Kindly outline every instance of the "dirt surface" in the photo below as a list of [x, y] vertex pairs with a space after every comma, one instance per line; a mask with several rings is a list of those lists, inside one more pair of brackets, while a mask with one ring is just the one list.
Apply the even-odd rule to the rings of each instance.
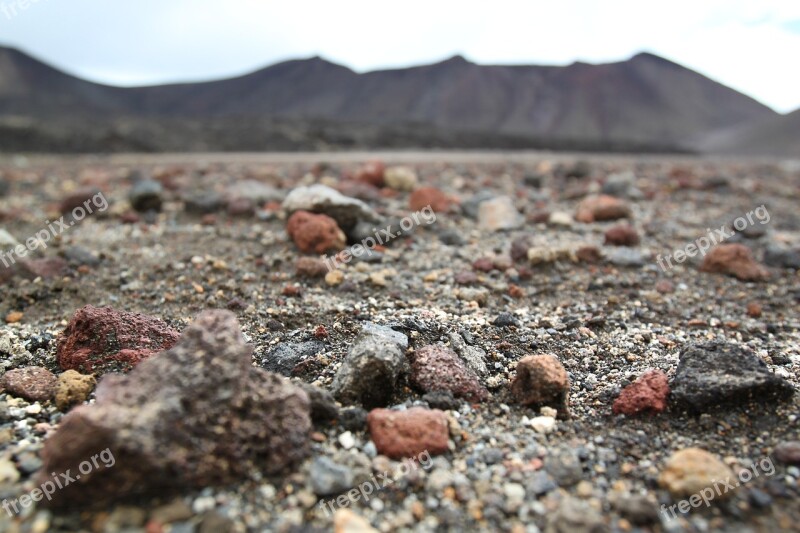
[[[795, 531], [800, 520], [800, 468], [775, 458], [775, 447], [798, 439], [800, 397], [727, 397], [717, 406], [690, 411], [672, 401], [663, 412], [626, 416], [613, 414], [612, 407], [621, 390], [652, 368], [674, 380], [681, 352], [690, 345], [719, 341], [736, 344], [797, 389], [800, 385], [800, 277], [795, 269], [767, 261], [768, 280], [753, 282], [700, 271], [700, 254], [662, 270], [658, 260], [750, 212], [753, 223], [726, 242], [746, 245], [760, 264], [770, 248], [798, 251], [800, 244], [800, 167], [796, 163], [655, 156], [587, 156], [495, 153], [237, 154], [0, 158], [0, 177], [9, 187], [0, 201], [0, 227], [22, 243], [60, 217], [65, 200], [79, 190], [100, 191], [109, 203], [54, 237], [34, 258], [64, 257], [66, 265], [51, 276], [18, 267], [0, 279], [0, 343], [2, 372], [39, 365], [59, 376], [55, 340], [78, 308], [89, 305], [153, 315], [181, 332], [203, 309], [233, 309], [260, 366], [277, 348], [318, 340], [322, 345], [287, 372], [294, 379], [330, 390], [343, 360], [366, 321], [388, 326], [408, 337], [409, 353], [431, 344], [446, 343], [464, 359], [463, 346], [481, 351], [486, 372], [477, 376], [489, 399], [479, 404], [456, 398], [448, 410], [450, 450], [375, 491], [368, 502], [350, 500], [337, 515], [337, 531], [356, 531], [362, 518], [381, 531]], [[30, 507], [20, 514], [0, 513], [0, 531], [325, 531], [334, 528], [329, 501], [378, 472], [397, 471], [401, 464], [377, 453], [363, 419], [348, 429], [343, 416], [336, 422], [315, 425], [310, 457], [293, 472], [267, 478], [257, 472], [231, 486], [189, 490], [177, 497], [126, 501], [100, 509], [55, 513]], [[342, 279], [299, 277], [294, 264], [302, 255], [286, 233], [282, 198], [297, 186], [323, 183], [360, 198], [384, 221], [408, 216], [410, 191], [370, 186], [356, 180], [363, 162], [375, 160], [412, 167], [421, 186], [436, 187], [454, 200], [450, 209], [377, 250], [371, 258], [342, 265]], [[24, 400], [7, 391], [0, 394], [0, 497], [17, 498], [33, 489], [43, 442], [64, 416], [53, 403]], [[661, 510], [679, 502], [660, 480], [669, 456], [690, 446], [705, 449], [737, 473], [757, 464], [760, 474], [733, 491], [672, 520]], [[519, 359], [536, 354], [554, 354], [569, 374], [569, 416], [556, 416], [550, 431], [530, 422], [550, 410], [518, 404], [510, 390]], [[620, 221], [580, 223], [572, 219], [581, 200], [603, 192], [620, 198], [628, 207], [640, 244], [630, 247], [604, 245], [604, 233]], [[518, 227], [499, 230], [476, 216], [481, 198], [508, 196], [521, 215]], [[137, 181], [147, 177], [162, 184], [160, 212], [133, 213], [128, 195]], [[405, 376], [387, 406], [435, 406]], [[258, 195], [235, 187], [246, 181], [267, 186], [274, 195], [239, 213], [232, 200]], [[511, 259], [512, 243], [529, 235], [523, 256]], [[336, 477], [332, 491], [320, 488], [321, 480]], [[594, 249], [595, 262], [574, 251]], [[320, 467], [319, 458], [328, 458], [337, 468]]]

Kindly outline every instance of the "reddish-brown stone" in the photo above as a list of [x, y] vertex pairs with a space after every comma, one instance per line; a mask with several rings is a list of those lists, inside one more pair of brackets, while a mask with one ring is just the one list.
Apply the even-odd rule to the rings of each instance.
[[750, 302], [747, 306], [747, 313], [749, 317], [756, 318], [760, 318], [762, 315], [762, 307], [760, 303], [756, 302]]
[[287, 224], [287, 232], [302, 252], [323, 254], [329, 251], [338, 251], [344, 248], [346, 244], [346, 237], [333, 218], [323, 214], [317, 214], [305, 211], [297, 211], [289, 217]]
[[488, 396], [488, 392], [481, 386], [475, 373], [467, 367], [454, 351], [442, 345], [429, 345], [419, 349], [410, 356], [411, 362], [411, 383], [424, 392], [449, 391], [456, 397], [460, 397], [477, 402], [485, 400]]
[[109, 307], [98, 308], [88, 305], [76, 311], [69, 323], [58, 339], [56, 357], [60, 367], [64, 370], [72, 369], [82, 373], [93, 373], [99, 375], [109, 372], [126, 372], [155, 353], [171, 348], [178, 341], [179, 333], [160, 319], [142, 314], [119, 311]]
[[560, 361], [550, 353], [523, 357], [517, 364], [516, 375], [511, 384], [511, 391], [516, 401], [524, 405], [533, 406], [549, 406], [557, 409], [560, 418], [570, 418], [568, 402], [570, 382], [567, 373]]
[[716, 273], [730, 275], [744, 281], [762, 281], [769, 278], [769, 273], [766, 268], [756, 262], [750, 249], [740, 244], [721, 244], [711, 249], [705, 257], [700, 267], [701, 272]]
[[410, 209], [414, 211], [420, 211], [428, 206], [436, 213], [443, 213], [448, 211], [453, 203], [451, 198], [440, 190], [434, 187], [423, 187], [416, 190], [410, 195], [409, 202]]
[[655, 287], [656, 291], [662, 294], [669, 294], [675, 291], [674, 285], [671, 281], [664, 279], [657, 281]]
[[613, 404], [613, 414], [624, 414], [630, 416], [635, 415], [643, 411], [660, 412], [666, 408], [668, 395], [670, 391], [667, 376], [660, 370], [652, 370], [643, 374], [633, 383], [624, 388]]
[[598, 263], [602, 259], [602, 255], [600, 251], [596, 246], [592, 245], [585, 245], [577, 249], [575, 254], [578, 261], [584, 263]]
[[298, 258], [295, 263], [295, 269], [297, 277], [318, 278], [323, 278], [328, 273], [329, 269], [323, 260], [313, 257], [304, 256]]
[[376, 187], [382, 187], [384, 184], [384, 178], [385, 166], [383, 162], [377, 161], [369, 162], [364, 165], [356, 172], [355, 176], [356, 180], [368, 183]]
[[92, 203], [92, 199], [97, 195], [100, 194], [100, 190], [93, 188], [82, 188], [70, 194], [64, 198], [62, 200], [59, 207], [61, 213], [65, 215], [71, 214], [73, 210], [79, 208], [87, 209], [87, 202], [93, 211], [98, 208]]
[[640, 238], [636, 230], [629, 224], [618, 224], [608, 229], [605, 234], [605, 244], [617, 246], [635, 246], [639, 244]]
[[43, 367], [34, 366], [30, 367], [9, 370], [0, 379], [0, 388], [15, 396], [31, 401], [37, 401], [44, 402], [50, 400], [54, 395], [58, 379], [55, 375]]
[[439, 410], [431, 410], [420, 407], [414, 407], [404, 411], [396, 411], [380, 408], [372, 410], [368, 415], [367, 420], [370, 435], [379, 453], [393, 459], [412, 458], [426, 452], [432, 456], [448, 452], [448, 427], [447, 418], [444, 412]]
[[68, 264], [62, 257], [53, 257], [21, 261], [19, 271], [21, 275], [32, 279], [38, 277], [45, 279], [53, 279], [66, 273]]
[[490, 258], [479, 258], [473, 262], [473, 269], [484, 272], [488, 273], [495, 269], [494, 261]]
[[580, 222], [588, 223], [600, 221], [609, 221], [624, 218], [629, 218], [631, 214], [630, 208], [624, 201], [612, 196], [606, 195], [601, 195], [584, 199], [578, 206], [576, 213], [575, 219]]

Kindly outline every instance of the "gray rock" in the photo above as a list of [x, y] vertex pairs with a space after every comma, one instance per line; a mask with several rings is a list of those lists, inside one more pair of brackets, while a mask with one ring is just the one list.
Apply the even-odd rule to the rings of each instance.
[[569, 495], [564, 497], [555, 513], [550, 514], [548, 523], [545, 529], [545, 533], [600, 533], [608, 530], [601, 514], [588, 504], [588, 503]]
[[390, 328], [366, 322], [344, 360], [332, 384], [334, 395], [341, 402], [347, 404], [360, 404], [367, 408], [382, 407], [387, 405], [395, 392], [401, 375], [407, 373], [408, 365], [405, 355], [408, 344], [407, 336]]
[[258, 359], [258, 365], [269, 371], [277, 373], [286, 376], [291, 376], [292, 372], [296, 365], [305, 360], [314, 356], [323, 350], [325, 346], [323, 342], [315, 340], [301, 342], [286, 342], [279, 344], [264, 356]]
[[784, 247], [774, 243], [770, 243], [765, 250], [764, 258], [764, 262], [767, 266], [774, 267], [792, 269], [800, 269], [800, 247], [796, 247], [792, 248]]
[[339, 411], [335, 401], [331, 393], [323, 388], [298, 380], [293, 380], [294, 384], [304, 390], [309, 398], [311, 411], [311, 417], [314, 422], [320, 424], [328, 423], [339, 419]]
[[160, 182], [152, 180], [146, 179], [134, 184], [129, 194], [129, 201], [132, 207], [138, 212], [160, 211], [163, 203], [163, 187]]
[[446, 229], [437, 234], [441, 242], [449, 246], [459, 246], [463, 245], [465, 241], [462, 236], [460, 231], [453, 229]]
[[521, 227], [524, 222], [524, 218], [517, 210], [511, 198], [506, 196], [502, 196], [481, 202], [478, 208], [478, 224], [483, 228], [492, 231], [501, 231], [515, 229]]
[[187, 194], [183, 198], [185, 211], [192, 214], [201, 215], [214, 213], [221, 210], [224, 205], [223, 198], [217, 193], [213, 191], [198, 191]]
[[255, 180], [249, 179], [237, 181], [229, 186], [225, 192], [225, 195], [228, 201], [239, 199], [247, 199], [257, 204], [263, 204], [269, 202], [279, 202], [284, 199], [285, 193], [279, 189]]
[[97, 255], [88, 249], [78, 246], [71, 246], [63, 250], [63, 256], [71, 266], [80, 266], [84, 265], [89, 266], [95, 266], [99, 265], [101, 261]]
[[469, 368], [479, 376], [484, 376], [488, 373], [488, 369], [486, 365], [486, 352], [481, 348], [467, 345], [463, 337], [457, 333], [451, 333], [449, 336], [450, 344], [453, 349], [466, 363]]
[[544, 470], [540, 470], [533, 473], [533, 474], [526, 484], [527, 493], [540, 496], [557, 489], [558, 485], [552, 477]]
[[645, 263], [645, 259], [641, 251], [635, 248], [621, 247], [617, 247], [606, 252], [606, 257], [609, 262], [617, 266], [630, 267], [642, 267]]
[[689, 410], [698, 411], [707, 408], [746, 402], [756, 399], [761, 403], [771, 399], [792, 397], [794, 389], [788, 381], [770, 372], [765, 363], [750, 351], [738, 345], [716, 341], [707, 343], [689, 345], [681, 352], [678, 366], [675, 376], [670, 385], [672, 400]]
[[359, 222], [363, 221], [377, 224], [381, 219], [364, 201], [345, 196], [333, 189], [324, 185], [316, 184], [311, 186], [295, 188], [288, 194], [283, 203], [283, 208], [290, 214], [296, 211], [301, 210], [325, 214], [336, 220], [341, 229], [347, 233], [353, 229]]
[[7, 195], [10, 189], [10, 182], [4, 178], [0, 177], [0, 197], [3, 197]]
[[571, 450], [565, 450], [546, 458], [545, 463], [545, 469], [557, 482], [560, 486], [567, 487], [574, 485], [582, 479], [583, 474], [583, 470], [581, 462], [577, 454]]
[[489, 190], [482, 190], [460, 204], [461, 208], [465, 216], [474, 220], [478, 218], [480, 204], [495, 197], [495, 193]]
[[602, 187], [602, 193], [620, 198], [628, 196], [635, 182], [635, 175], [631, 172], [623, 172], [609, 175]]
[[334, 495], [350, 489], [354, 484], [354, 473], [349, 467], [336, 463], [328, 457], [321, 456], [314, 459], [311, 465], [310, 472], [312, 487], [315, 493], [319, 496], [325, 496]]

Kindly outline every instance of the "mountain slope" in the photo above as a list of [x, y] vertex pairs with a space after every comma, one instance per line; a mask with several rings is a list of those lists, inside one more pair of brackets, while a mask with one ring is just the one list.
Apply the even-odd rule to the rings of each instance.
[[604, 64], [575, 63], [567, 66], [524, 66], [476, 65], [459, 56], [432, 65], [359, 73], [317, 57], [283, 62], [240, 77], [216, 81], [133, 88], [115, 88], [84, 81], [50, 67], [13, 49], [0, 49], [0, 116], [32, 117], [37, 119], [88, 118], [155, 120], [196, 120], [223, 121], [318, 120], [383, 127], [417, 124], [455, 132], [477, 132], [532, 139], [586, 143], [597, 146], [626, 144], [693, 147], [696, 140], [707, 138], [711, 133], [776, 117], [776, 113], [756, 101], [681, 66], [651, 54], [639, 54], [626, 61]]
[[728, 130], [710, 136], [701, 144], [705, 150], [718, 153], [775, 156], [788, 156], [800, 158], [800, 109], [785, 115], [780, 115]]

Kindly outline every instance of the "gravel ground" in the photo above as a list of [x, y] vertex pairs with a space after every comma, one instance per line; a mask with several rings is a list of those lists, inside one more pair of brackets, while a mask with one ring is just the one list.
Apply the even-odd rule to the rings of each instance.
[[[437, 342], [453, 348], [467, 363], [482, 362], [486, 371], [476, 373], [489, 398], [483, 402], [427, 396], [404, 375], [385, 406], [445, 408], [449, 430], [448, 451], [414, 467], [364, 501], [349, 502], [336, 516], [336, 531], [405, 531], [796, 531], [800, 518], [799, 464], [775, 457], [776, 447], [798, 440], [798, 395], [725, 398], [719, 405], [688, 410], [671, 400], [665, 410], [628, 416], [611, 412], [616, 397], [644, 371], [658, 369], [674, 380], [682, 349], [719, 340], [745, 349], [793, 387], [800, 387], [800, 279], [789, 258], [766, 261], [765, 254], [776, 248], [797, 252], [800, 245], [800, 165], [760, 161], [532, 154], [309, 154], [280, 156], [60, 158], [17, 158], [0, 163], [0, 177], [9, 187], [0, 201], [0, 227], [20, 242], [46, 228], [72, 193], [88, 188], [102, 191], [110, 206], [77, 222], [33, 256], [66, 258], [67, 265], [56, 274], [20, 272], [0, 284], [0, 351], [2, 372], [39, 365], [59, 376], [55, 341], [77, 309], [90, 305], [152, 315], [181, 331], [206, 308], [233, 309], [254, 352], [253, 365], [267, 366], [279, 348], [302, 363], [286, 367], [291, 378], [329, 390], [359, 332], [368, 322], [390, 327], [408, 337], [409, 354]], [[397, 472], [404, 464], [378, 453], [358, 407], [338, 404], [339, 419], [314, 425], [309, 458], [281, 476], [253, 475], [232, 485], [128, 501], [98, 509], [55, 512], [31, 506], [19, 515], [0, 514], [0, 531], [324, 531], [334, 529], [333, 513], [323, 504], [377, 473]], [[420, 186], [436, 187], [449, 198], [449, 207], [367, 259], [343, 265], [341, 279], [300, 277], [294, 263], [303, 255], [288, 236], [281, 199], [296, 186], [323, 183], [360, 198], [385, 221], [410, 214], [409, 191], [371, 187], [358, 180], [363, 161], [377, 159], [412, 167]], [[57, 430], [64, 413], [52, 402], [27, 401], [7, 390], [0, 393], [0, 498], [16, 498], [34, 488], [44, 440]], [[769, 459], [774, 468], [715, 501], [670, 520], [660, 509], [679, 502], [660, 479], [670, 456], [680, 449], [701, 447], [736, 472]], [[656, 260], [763, 205], [769, 211], [769, 224], [759, 220], [727, 242], [744, 244], [769, 271], [769, 280], [753, 282], [701, 271], [699, 255], [663, 272]], [[523, 406], [510, 391], [519, 359], [534, 354], [554, 354], [569, 375], [569, 417], [542, 406]], [[640, 242], [631, 248], [605, 245], [604, 233], [619, 221], [575, 222], [576, 206], [601, 191], [623, 199]], [[489, 220], [475, 217], [481, 199], [509, 196], [521, 215], [518, 225], [512, 212], [499, 213], [513, 228], [494, 231]], [[128, 193], [144, 177], [162, 183], [160, 212], [133, 213]], [[584, 247], [600, 252], [596, 262], [573, 261], [565, 251]], [[510, 258], [512, 243], [527, 235], [527, 257]], [[232, 207], [233, 198], [257, 198], [254, 211]]]

